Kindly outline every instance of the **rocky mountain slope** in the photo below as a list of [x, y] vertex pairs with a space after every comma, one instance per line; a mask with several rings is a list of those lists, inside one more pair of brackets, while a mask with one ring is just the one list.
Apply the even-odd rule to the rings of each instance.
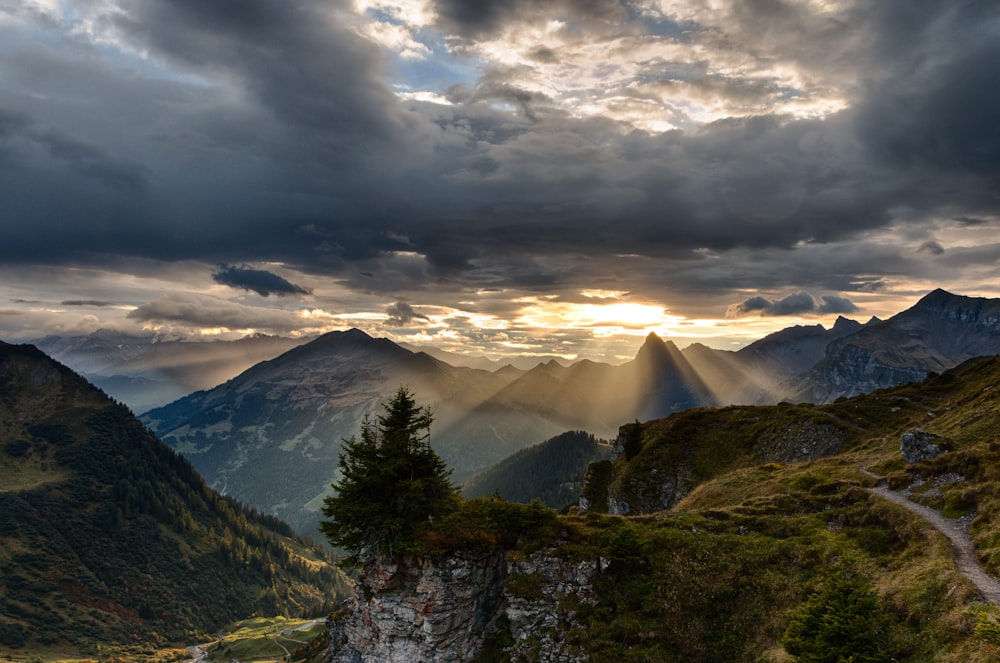
[[253, 614], [314, 613], [348, 589], [347, 579], [326, 560], [323, 554], [296, 538], [288, 526], [210, 491], [188, 462], [159, 441], [125, 408], [32, 346], [0, 345], [0, 575], [0, 651], [26, 648], [37, 653], [49, 647], [93, 651], [95, 644], [180, 642], [212, 632], [221, 625]]
[[823, 359], [805, 374], [793, 394], [796, 399], [812, 402], [828, 402], [840, 397], [866, 393], [875, 389], [920, 379], [930, 372], [941, 372], [973, 357], [1000, 353], [1000, 300], [957, 296], [939, 289], [925, 296], [912, 307], [880, 323], [869, 325], [853, 334], [835, 340], [826, 347]]
[[510, 381], [509, 377], [480, 370], [454, 367], [421, 353], [412, 353], [386, 339], [375, 339], [357, 330], [329, 333], [312, 342], [252, 368], [232, 380], [209, 391], [195, 393], [168, 406], [148, 412], [143, 418], [165, 441], [186, 455], [214, 488], [278, 516], [304, 532], [316, 532], [320, 508], [333, 480], [342, 439], [357, 434], [364, 416], [377, 411], [378, 403], [403, 385], [418, 395], [421, 405], [430, 405], [433, 415], [431, 446], [455, 468], [467, 471], [487, 466], [524, 446], [523, 440], [545, 440], [563, 429], [539, 414], [488, 401]]
[[[329, 662], [412, 661], [744, 661], [785, 662], [809, 643], [822, 647], [823, 631], [809, 632], [809, 625], [850, 623], [849, 630], [829, 637], [851, 637], [857, 657], [873, 661], [988, 662], [1000, 658], [1000, 609], [955, 566], [950, 542], [922, 518], [873, 489], [877, 483], [966, 527], [986, 573], [1000, 578], [1000, 357], [978, 358], [927, 380], [821, 406], [788, 405], [699, 409], [624, 427], [616, 446], [617, 457], [590, 475], [591, 510], [563, 517], [489, 499], [466, 502], [457, 515], [429, 526], [427, 554], [374, 564], [363, 570], [354, 596], [332, 620]], [[597, 512], [616, 504], [625, 517]], [[927, 441], [916, 454], [913, 440]]]

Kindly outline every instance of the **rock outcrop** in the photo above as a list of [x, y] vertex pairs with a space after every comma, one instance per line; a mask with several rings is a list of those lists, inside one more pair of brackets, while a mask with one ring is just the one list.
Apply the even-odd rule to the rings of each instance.
[[498, 643], [506, 648], [513, 662], [528, 661], [576, 662], [586, 659], [567, 642], [566, 633], [583, 627], [574, 620], [574, 606], [593, 604], [592, 583], [603, 567], [601, 561], [569, 562], [559, 557], [554, 549], [545, 549], [515, 560], [500, 552], [455, 554], [443, 558], [409, 557], [394, 563], [376, 563], [366, 568], [358, 580], [353, 598], [347, 602], [346, 609], [330, 622], [332, 644], [325, 661], [331, 663], [457, 663], [476, 660], [487, 643]]
[[[733, 428], [747, 430], [745, 439], [726, 451], [720, 451], [720, 440], [714, 438], [710, 429], [716, 425], [700, 422], [698, 412], [679, 413], [660, 421], [643, 424], [651, 433], [636, 433], [636, 424], [623, 425], [612, 445], [612, 461], [593, 463], [587, 468], [578, 508], [579, 512], [596, 511], [616, 515], [640, 515], [670, 509], [680, 502], [710, 475], [743, 464], [748, 465], [810, 461], [836, 454], [852, 433], [849, 428], [831, 418], [783, 414], [789, 405], [780, 405], [768, 413], [750, 408], [731, 408], [713, 411], [718, 421], [728, 420]], [[634, 442], [637, 434], [645, 436], [640, 442]], [[629, 453], [629, 444], [639, 445]]]
[[907, 463], [914, 463], [927, 460], [931, 460], [942, 454], [946, 450], [938, 444], [939, 436], [921, 429], [917, 428], [906, 432], [900, 437], [900, 451]]

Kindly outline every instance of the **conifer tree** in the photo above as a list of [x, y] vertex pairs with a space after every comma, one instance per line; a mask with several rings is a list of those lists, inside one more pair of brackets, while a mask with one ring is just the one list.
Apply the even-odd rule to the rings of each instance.
[[891, 618], [880, 606], [876, 593], [865, 578], [848, 569], [839, 568], [826, 582], [821, 592], [810, 597], [793, 615], [782, 639], [785, 650], [801, 663], [888, 663], [895, 660], [892, 656], [894, 647]]
[[320, 522], [320, 528], [332, 544], [348, 552], [343, 565], [359, 566], [380, 558], [389, 558], [409, 552], [421, 528], [432, 519], [443, 515], [454, 509], [458, 501], [458, 489], [450, 480], [451, 471], [429, 445], [429, 431], [432, 420], [430, 409], [418, 407], [412, 394], [402, 386], [373, 422], [367, 416], [361, 426], [360, 436], [344, 440], [344, 451], [339, 457], [340, 478], [333, 484], [336, 494], [326, 498], [322, 514], [330, 519]]

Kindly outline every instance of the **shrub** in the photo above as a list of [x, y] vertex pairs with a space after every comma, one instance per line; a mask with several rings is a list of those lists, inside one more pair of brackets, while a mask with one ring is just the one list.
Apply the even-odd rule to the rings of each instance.
[[6, 443], [4, 446], [4, 450], [9, 456], [20, 457], [28, 454], [31, 446], [30, 442], [27, 440], [21, 439]]
[[850, 570], [841, 567], [828, 578], [822, 590], [808, 599], [793, 615], [781, 640], [787, 652], [803, 663], [887, 663], [893, 659], [890, 613], [883, 610], [876, 594], [867, 579]]

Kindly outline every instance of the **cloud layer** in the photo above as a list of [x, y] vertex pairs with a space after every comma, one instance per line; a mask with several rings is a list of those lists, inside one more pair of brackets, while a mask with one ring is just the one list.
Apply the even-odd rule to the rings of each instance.
[[[967, 284], [999, 282], [999, 237], [1000, 90], [993, 81], [1000, 56], [1000, 9], [995, 3], [820, 0], [757, 2], [510, 0], [486, 3], [465, 0], [233, 2], [90, 0], [80, 3], [19, 0], [0, 9], [0, 182], [5, 232], [0, 258], [3, 265], [75, 265], [121, 272], [129, 264], [197, 265], [204, 285], [192, 292], [193, 271], [175, 287], [192, 295], [222, 297], [213, 283], [260, 295], [312, 295], [319, 306], [377, 311], [389, 325], [425, 327], [424, 305], [503, 318], [525, 297], [573, 298], [586, 289], [612, 289], [692, 318], [729, 314], [814, 315], [855, 312], [882, 296], [906, 297], [936, 283], [964, 292]], [[170, 318], [163, 306], [149, 299], [133, 303], [143, 320]], [[55, 301], [120, 301], [94, 289]]]
[[221, 265], [219, 271], [212, 275], [213, 280], [217, 283], [239, 289], [255, 292], [264, 297], [272, 295], [282, 296], [311, 294], [309, 290], [293, 283], [282, 277], [266, 270], [256, 269], [246, 266]]

